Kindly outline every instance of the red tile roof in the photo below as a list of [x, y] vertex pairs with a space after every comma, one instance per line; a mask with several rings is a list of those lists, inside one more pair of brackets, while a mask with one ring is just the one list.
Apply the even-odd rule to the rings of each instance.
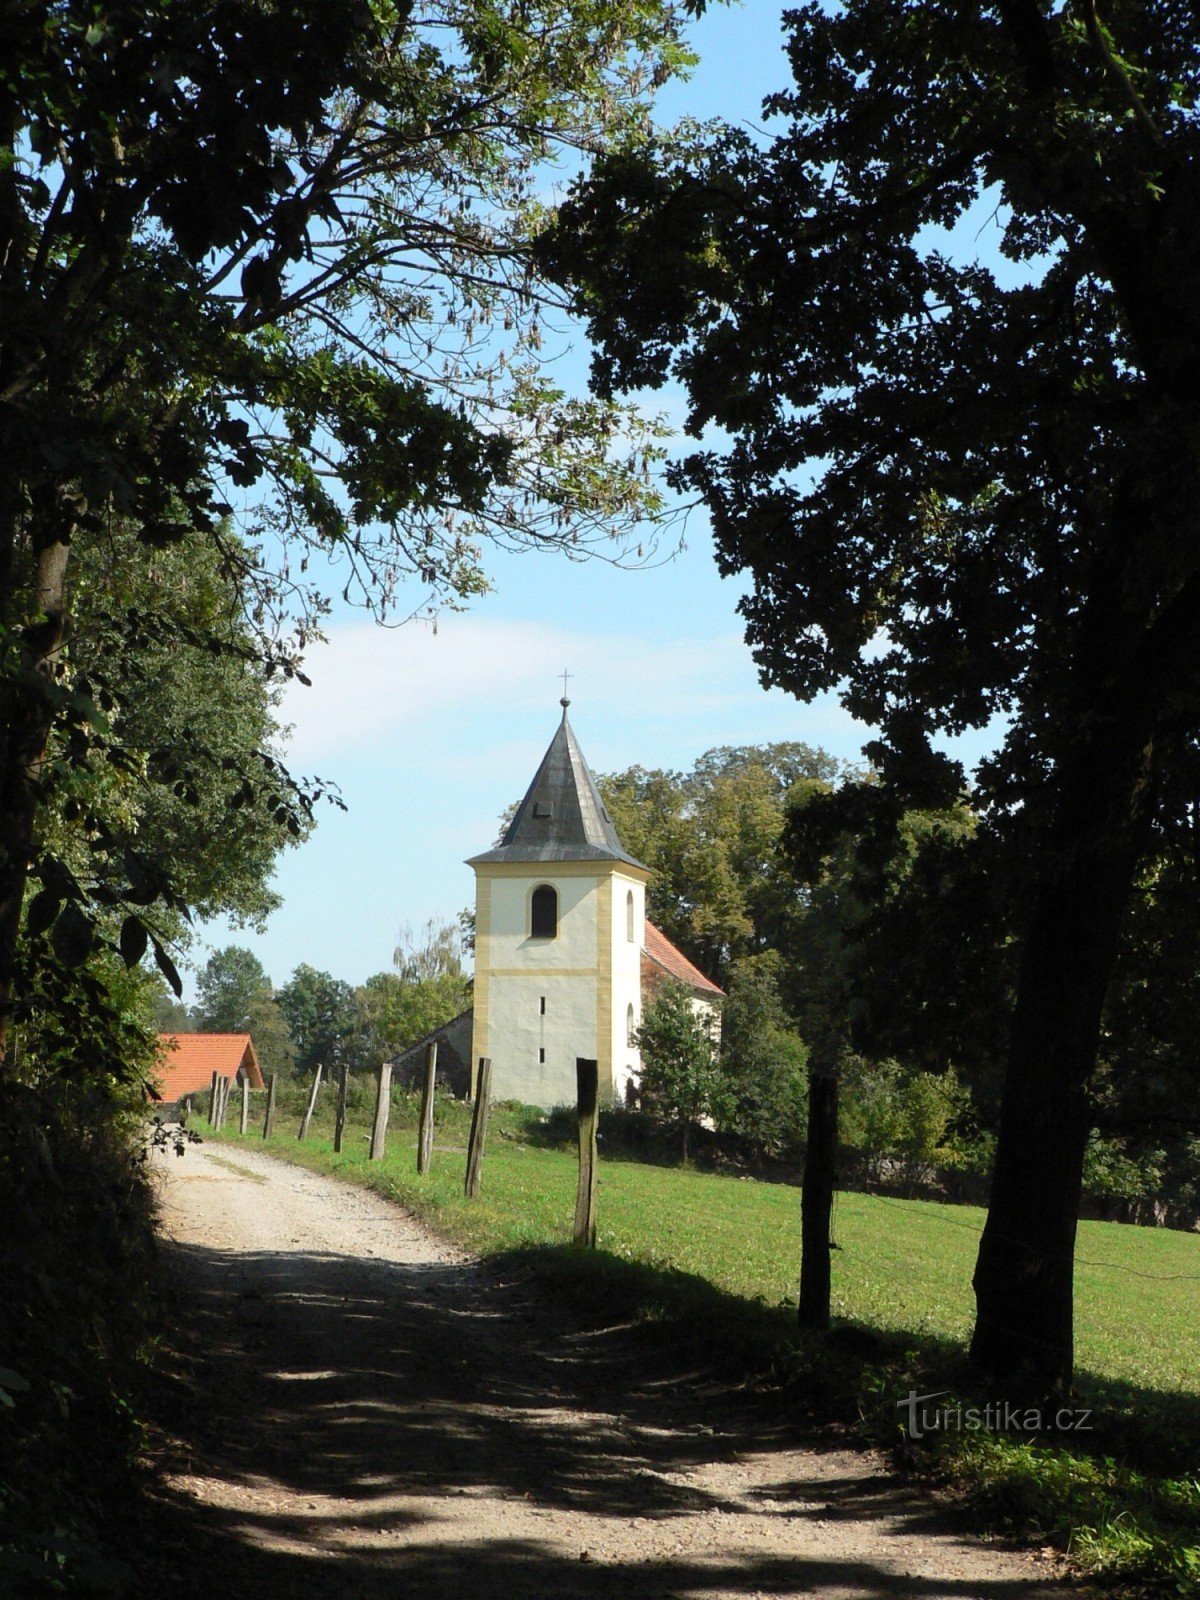
[[723, 997], [724, 991], [708, 979], [660, 930], [647, 920], [645, 924], [644, 948], [642, 953], [643, 983], [649, 978], [658, 978], [665, 974], [683, 982], [699, 994]]
[[244, 1066], [252, 1088], [264, 1088], [264, 1083], [250, 1033], [163, 1033], [158, 1036], [160, 1045], [160, 1065], [155, 1075], [163, 1102], [172, 1103], [187, 1095], [209, 1087], [212, 1073], [216, 1071], [225, 1077], [234, 1078]]

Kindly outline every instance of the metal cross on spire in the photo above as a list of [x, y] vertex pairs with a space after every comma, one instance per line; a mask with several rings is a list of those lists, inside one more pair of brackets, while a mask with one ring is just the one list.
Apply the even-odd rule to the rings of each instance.
[[568, 681], [570, 677], [575, 676], [564, 669], [562, 676], [563, 680], [563, 695], [560, 703], [565, 710], [569, 705], [570, 701], [568, 697]]

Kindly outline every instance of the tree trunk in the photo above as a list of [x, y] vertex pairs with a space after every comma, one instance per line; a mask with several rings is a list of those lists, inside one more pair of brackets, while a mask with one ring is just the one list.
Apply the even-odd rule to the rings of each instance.
[[[1041, 1399], [1069, 1392], [1073, 1367], [1073, 1259], [1085, 1148], [1092, 1121], [1086, 1086], [1095, 1066], [1105, 996], [1115, 962], [1121, 926], [1149, 826], [1149, 743], [1131, 760], [1126, 739], [1093, 737], [1076, 757], [1033, 899], [1020, 965], [988, 1216], [973, 1277], [978, 1312], [970, 1351], [973, 1362], [1007, 1397]], [[1130, 731], [1110, 724], [1109, 734]]]

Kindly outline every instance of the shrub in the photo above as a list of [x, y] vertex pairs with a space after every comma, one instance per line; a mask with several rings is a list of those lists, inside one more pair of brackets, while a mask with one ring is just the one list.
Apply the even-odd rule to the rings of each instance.
[[23, 1579], [29, 1592], [59, 1592], [59, 1584], [117, 1583], [119, 1566], [104, 1547], [102, 1531], [129, 1493], [130, 1468], [139, 1433], [129, 1402], [138, 1357], [157, 1319], [152, 1198], [142, 1162], [144, 1150], [134, 1101], [123, 1112], [110, 1095], [62, 1084], [39, 1090], [11, 1082], [0, 1088], [0, 1278], [0, 1363], [7, 1402], [0, 1398], [0, 1564]]

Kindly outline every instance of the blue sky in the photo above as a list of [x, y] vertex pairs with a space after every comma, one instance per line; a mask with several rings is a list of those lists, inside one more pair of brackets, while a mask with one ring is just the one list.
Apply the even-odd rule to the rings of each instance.
[[[473, 876], [462, 860], [492, 843], [502, 809], [521, 797], [557, 724], [563, 668], [570, 669], [571, 719], [589, 764], [598, 772], [641, 766], [683, 768], [712, 746], [801, 739], [853, 760], [870, 732], [852, 721], [831, 697], [804, 706], [779, 691], [763, 692], [736, 613], [740, 584], [717, 576], [706, 521], [698, 512], [687, 525], [684, 549], [652, 570], [630, 571], [543, 554], [491, 556], [493, 591], [462, 614], [388, 630], [362, 617], [338, 617], [306, 660], [313, 687], [290, 689], [281, 714], [293, 731], [288, 757], [292, 770], [336, 781], [349, 810], [324, 809], [312, 839], [281, 857], [273, 885], [284, 901], [262, 935], [217, 923], [202, 930], [192, 958], [201, 965], [210, 947], [232, 941], [253, 948], [277, 985], [302, 961], [354, 983], [388, 967], [401, 927], [454, 916], [473, 900]], [[690, 83], [671, 86], [659, 102], [662, 122], [685, 115], [757, 121], [761, 97], [787, 83], [777, 5], [754, 3], [709, 11], [693, 28], [701, 61]], [[586, 370], [586, 352], [578, 348], [564, 369]]]

